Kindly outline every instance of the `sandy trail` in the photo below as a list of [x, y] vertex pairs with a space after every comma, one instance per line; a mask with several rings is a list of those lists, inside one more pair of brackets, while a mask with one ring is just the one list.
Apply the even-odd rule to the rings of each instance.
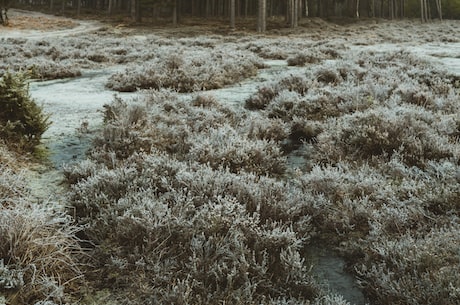
[[53, 37], [57, 38], [62, 37], [86, 33], [97, 30], [102, 27], [101, 23], [93, 20], [89, 21], [85, 20], [75, 20], [63, 17], [49, 15], [38, 12], [27, 11], [23, 10], [12, 9], [9, 11], [10, 21], [9, 27], [0, 27], [0, 38], [16, 38], [37, 39]]

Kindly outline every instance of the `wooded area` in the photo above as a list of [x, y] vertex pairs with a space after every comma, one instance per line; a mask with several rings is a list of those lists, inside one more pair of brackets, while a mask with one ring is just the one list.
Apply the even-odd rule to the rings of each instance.
[[168, 18], [175, 25], [180, 22], [181, 18], [190, 17], [227, 19], [231, 28], [237, 27], [237, 19], [257, 17], [257, 30], [262, 32], [266, 30], [268, 20], [272, 17], [283, 17], [286, 25], [292, 27], [296, 27], [300, 19], [306, 17], [312, 17], [329, 18], [333, 17], [344, 18], [384, 18], [393, 19], [419, 16], [422, 22], [426, 22], [431, 19], [454, 18], [460, 18], [460, 0], [9, 0], [2, 0], [8, 3], [2, 7], [24, 7], [34, 9], [43, 9], [53, 12], [66, 12], [70, 10], [78, 16], [83, 13], [104, 13], [108, 15], [121, 14], [129, 15], [134, 21], [139, 23], [145, 20], [157, 20], [163, 18]]

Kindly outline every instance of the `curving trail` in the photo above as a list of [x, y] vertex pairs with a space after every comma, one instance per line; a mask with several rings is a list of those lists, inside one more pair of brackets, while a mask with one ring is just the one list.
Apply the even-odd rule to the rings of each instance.
[[57, 38], [91, 32], [99, 29], [102, 27], [102, 23], [92, 20], [76, 20], [68, 18], [49, 15], [38, 12], [26, 11], [24, 10], [12, 9], [9, 11], [10, 19], [10, 26], [0, 28], [0, 38], [16, 38], [37, 39], [53, 37]]

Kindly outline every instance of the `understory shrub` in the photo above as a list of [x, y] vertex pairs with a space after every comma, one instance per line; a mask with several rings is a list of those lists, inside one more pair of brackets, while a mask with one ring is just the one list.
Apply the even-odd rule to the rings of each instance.
[[399, 152], [407, 164], [423, 167], [426, 160], [438, 160], [454, 156], [454, 149], [449, 140], [449, 130], [454, 131], [453, 126], [447, 129], [447, 133], [443, 132], [442, 122], [434, 115], [420, 108], [408, 106], [402, 107], [395, 106], [391, 109], [384, 107], [379, 107], [363, 112], [357, 112], [351, 115], [345, 115], [338, 119], [330, 122], [330, 127], [318, 137], [318, 146], [319, 152], [323, 157], [332, 161], [345, 158], [360, 159], [368, 159], [374, 156], [390, 156], [395, 152]]
[[173, 55], [170, 52], [160, 53], [152, 60], [141, 65], [131, 66], [121, 73], [117, 73], [111, 76], [107, 84], [108, 88], [118, 91], [134, 91], [138, 89], [153, 89], [168, 88], [176, 90], [180, 92], [189, 92], [221, 88], [227, 85], [235, 83], [256, 74], [258, 68], [263, 66], [259, 59], [250, 53], [235, 50], [231, 53], [222, 49], [195, 48], [191, 51], [186, 49], [182, 49], [176, 50]]
[[219, 104], [210, 102], [203, 108], [203, 97], [196, 98], [191, 101], [182, 99], [177, 93], [166, 90], [157, 91], [153, 90], [145, 94], [144, 98], [138, 101], [125, 102], [117, 98], [112, 104], [105, 106], [105, 124], [103, 136], [96, 139], [96, 145], [114, 151], [118, 158], [126, 158], [136, 152], [148, 152], [154, 149], [166, 152], [181, 160], [208, 164], [214, 168], [228, 168], [233, 172], [245, 171], [254, 172], [261, 175], [282, 176], [286, 170], [286, 161], [280, 147], [279, 137], [275, 141], [270, 138], [254, 139], [254, 128], [248, 128], [253, 120], [242, 115], [229, 108]]
[[458, 276], [458, 271], [460, 267], [460, 260], [458, 249], [460, 238], [458, 223], [444, 227], [431, 229], [425, 234], [419, 234], [403, 233], [395, 239], [386, 237], [376, 230], [362, 247], [369, 247], [363, 262], [357, 266], [357, 272], [361, 278], [362, 284], [368, 287], [369, 294], [380, 301], [380, 304], [417, 304], [436, 303], [449, 305], [458, 304], [460, 300], [460, 280]]
[[40, 142], [42, 134], [46, 131], [50, 124], [48, 117], [30, 96], [28, 90], [27, 77], [23, 74], [16, 74], [6, 73], [0, 80], [0, 136], [12, 147], [18, 149], [32, 151]]
[[[455, 275], [459, 264], [458, 248], [459, 184], [459, 93], [450, 74], [435, 68], [426, 61], [408, 52], [365, 52], [359, 55], [342, 53], [342, 59], [331, 63], [311, 64], [293, 87], [293, 75], [281, 75], [278, 80], [262, 84], [256, 93], [246, 101], [245, 108], [267, 120], [281, 120], [288, 128], [287, 139], [305, 144], [296, 147], [306, 161], [299, 165], [292, 178], [295, 188], [313, 204], [308, 210], [312, 226], [316, 230], [315, 239], [336, 249], [346, 258], [371, 302], [378, 304], [417, 304], [436, 303], [455, 304], [459, 302], [460, 283]], [[293, 88], [308, 88], [299, 92]]]
[[272, 179], [249, 174], [234, 174], [224, 170], [214, 170], [207, 166], [180, 162], [168, 155], [154, 152], [148, 154], [135, 154], [120, 163], [113, 169], [101, 169], [83, 178], [73, 186], [69, 199], [75, 209], [78, 223], [85, 224], [85, 233], [97, 246], [94, 255], [95, 263], [102, 271], [95, 280], [103, 287], [132, 289], [137, 295], [136, 302], [146, 304], [165, 303], [218, 304], [224, 301], [239, 304], [257, 303], [270, 298], [313, 299], [321, 293], [308, 270], [308, 263], [300, 254], [301, 249], [308, 241], [312, 232], [309, 224], [310, 218], [306, 212], [311, 205], [300, 193], [295, 195], [287, 191], [292, 187]]

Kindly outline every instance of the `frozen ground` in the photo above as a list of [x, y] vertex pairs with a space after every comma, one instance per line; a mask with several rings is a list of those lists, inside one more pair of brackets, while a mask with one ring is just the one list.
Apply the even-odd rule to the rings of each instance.
[[[303, 23], [303, 28], [291, 31], [258, 35], [239, 32], [224, 36], [213, 33], [202, 35], [199, 29], [189, 30], [183, 29], [185, 36], [179, 39], [172, 38], [180, 33], [181, 29], [164, 29], [152, 32], [146, 30], [106, 28], [94, 21], [77, 21], [20, 11], [14, 11], [12, 17], [26, 16], [38, 20], [51, 20], [46, 28], [32, 30], [22, 25], [15, 28], [1, 29], [0, 37], [10, 50], [18, 50], [18, 59], [32, 51], [42, 61], [53, 60], [55, 63], [81, 70], [80, 77], [32, 82], [30, 86], [31, 94], [51, 116], [52, 126], [44, 135], [44, 144], [50, 149], [50, 157], [55, 169], [60, 169], [63, 164], [83, 159], [93, 134], [101, 126], [103, 105], [113, 100], [114, 94], [130, 99], [136, 97], [138, 93], [117, 93], [107, 88], [107, 83], [112, 75], [123, 72], [130, 65], [139, 66], [155, 57], [155, 52], [173, 53], [182, 48], [198, 48], [200, 52], [212, 52], [213, 48], [220, 47], [233, 51], [249, 51], [259, 56], [266, 67], [259, 69], [256, 75], [220, 89], [209, 90], [204, 95], [211, 95], [221, 102], [231, 105], [239, 111], [243, 111], [244, 102], [264, 84], [277, 81], [286, 75], [297, 74], [305, 68], [287, 66], [287, 60], [300, 54], [312, 55], [319, 64], [327, 64], [333, 67], [338, 63], [342, 64], [359, 52], [386, 53], [402, 51], [424, 58], [449, 74], [460, 76], [460, 39], [458, 35], [459, 21], [449, 21], [422, 25], [412, 21], [384, 22], [380, 24], [369, 22], [340, 27], [322, 22], [316, 19]], [[334, 254], [328, 255], [316, 252], [318, 273], [329, 283], [332, 290], [345, 296], [350, 303], [364, 304], [364, 297], [354, 284], [349, 274], [343, 271], [344, 261]], [[37, 198], [45, 200], [60, 189], [58, 185], [60, 172], [55, 170], [46, 171], [42, 169], [33, 179], [31, 185]], [[198, 93], [183, 93], [182, 98], [189, 101]], [[18, 65], [12, 58], [1, 57], [3, 61]], [[25, 51], [22, 43], [28, 43]], [[94, 57], [99, 53], [106, 57]], [[296, 166], [304, 166], [302, 160]], [[89, 38], [91, 45], [84, 44]], [[33, 47], [39, 48], [35, 53]], [[310, 66], [315, 69], [314, 62]]]

